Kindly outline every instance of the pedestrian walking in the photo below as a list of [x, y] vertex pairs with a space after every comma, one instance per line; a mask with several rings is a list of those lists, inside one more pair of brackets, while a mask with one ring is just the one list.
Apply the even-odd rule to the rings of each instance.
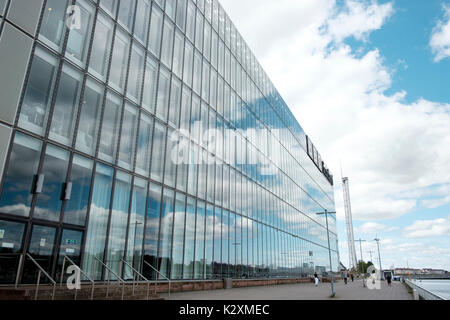
[[390, 274], [388, 274], [386, 278], [388, 285], [389, 286], [391, 286], [392, 279]]
[[345, 285], [347, 285], [348, 277], [348, 276], [347, 272], [344, 272], [344, 281]]
[[314, 282], [316, 287], [317, 287], [319, 283], [319, 279], [317, 273], [315, 273], [314, 276]]
[[350, 274], [351, 278], [351, 281], [354, 282], [354, 274], [352, 274], [354, 273]]

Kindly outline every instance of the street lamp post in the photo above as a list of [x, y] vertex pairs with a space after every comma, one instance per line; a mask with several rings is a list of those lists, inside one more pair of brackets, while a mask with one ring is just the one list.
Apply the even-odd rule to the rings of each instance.
[[380, 239], [378, 238], [376, 238], [373, 240], [377, 242], [378, 254], [379, 260], [379, 264], [381, 276], [381, 280], [384, 280], [384, 274], [382, 270], [381, 261], [380, 251], [379, 244]]
[[335, 295], [334, 286], [334, 282], [332, 268], [331, 250], [329, 234], [328, 218], [328, 214], [334, 214], [337, 212], [328, 212], [325, 208], [325, 212], [319, 213], [315, 213], [319, 215], [324, 214], [325, 214], [326, 220], [327, 235], [329, 256], [330, 269], [331, 279], [331, 297], [334, 297]]
[[361, 274], [364, 273], [364, 269], [363, 269], [364, 267], [362, 261], [363, 263], [362, 248], [361, 243], [364, 242], [366, 242], [366, 240], [358, 239], [359, 240], [355, 240], [355, 242], [359, 242], [360, 246], [361, 262]]

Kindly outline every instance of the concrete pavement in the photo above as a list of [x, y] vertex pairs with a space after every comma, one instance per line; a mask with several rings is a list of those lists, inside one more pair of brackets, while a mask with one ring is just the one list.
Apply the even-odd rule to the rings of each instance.
[[329, 299], [338, 300], [413, 300], [413, 297], [408, 291], [403, 283], [393, 282], [390, 288], [384, 280], [381, 284], [381, 289], [370, 289], [363, 287], [362, 281], [349, 282], [346, 286], [342, 280], [335, 284], [336, 298], [329, 298], [331, 291], [330, 283], [321, 283], [316, 288], [313, 283], [293, 284], [266, 286], [236, 288], [225, 290], [213, 290], [172, 293], [169, 299], [168, 294], [161, 294], [162, 297], [168, 300], [325, 300]]

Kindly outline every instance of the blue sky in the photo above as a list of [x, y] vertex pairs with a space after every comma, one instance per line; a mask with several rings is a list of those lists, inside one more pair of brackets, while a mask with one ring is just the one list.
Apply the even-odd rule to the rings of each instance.
[[[408, 266], [419, 268], [429, 267], [450, 269], [450, 31], [450, 0], [245, 0], [221, 0], [222, 4], [229, 15], [301, 125], [310, 137], [335, 177], [335, 194], [341, 261], [348, 265], [348, 252], [340, 174], [341, 163], [344, 175], [349, 177], [355, 232], [355, 238], [371, 240], [377, 236], [381, 239], [381, 257], [383, 268]], [[363, 259], [368, 260], [370, 250], [376, 252], [376, 242], [368, 241], [363, 244]]]

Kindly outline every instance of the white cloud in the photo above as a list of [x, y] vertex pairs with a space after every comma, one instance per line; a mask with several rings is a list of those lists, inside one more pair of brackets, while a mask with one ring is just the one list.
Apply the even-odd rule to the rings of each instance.
[[441, 61], [442, 59], [450, 57], [450, 5], [443, 5], [444, 15], [445, 16], [444, 20], [439, 21], [433, 30], [430, 41], [430, 46], [434, 55], [434, 61], [437, 62]]
[[421, 203], [424, 207], [432, 209], [435, 208], [437, 208], [450, 203], [450, 196], [447, 196], [447, 197], [432, 199], [422, 200]]
[[353, 218], [372, 221], [396, 218], [405, 214], [417, 207], [417, 198], [410, 198], [405, 192], [450, 182], [450, 154], [445, 146], [450, 144], [450, 105], [420, 99], [410, 104], [404, 102], [405, 92], [401, 91], [389, 96], [384, 93], [391, 85], [392, 70], [386, 67], [381, 53], [375, 48], [362, 55], [354, 52], [350, 46], [335, 40], [346, 36], [367, 37], [369, 32], [382, 27], [382, 23], [392, 14], [392, 4], [379, 4], [375, 1], [358, 3], [349, 0], [342, 15], [349, 15], [358, 22], [368, 18], [374, 21], [362, 25], [358, 31], [349, 27], [339, 30], [335, 21], [342, 13], [336, 13], [336, 4], [334, 0], [306, 1], [280, 0], [245, 1], [248, 10], [241, 8], [241, 2], [230, 0], [222, 0], [226, 9], [299, 122], [313, 141], [327, 164], [335, 175], [335, 198], [339, 221], [344, 217], [341, 183], [339, 177], [341, 161], [345, 176], [349, 176]]
[[449, 217], [431, 220], [419, 220], [415, 221], [412, 225], [405, 228], [404, 231], [404, 236], [408, 238], [423, 238], [437, 236], [450, 236], [450, 216]]
[[374, 234], [378, 233], [382, 231], [389, 232], [394, 231], [398, 229], [397, 227], [388, 227], [387, 225], [375, 222], [367, 222], [356, 228], [354, 228], [354, 231], [363, 234]]
[[352, 36], [358, 40], [366, 40], [370, 32], [374, 30], [380, 29], [385, 22], [394, 12], [392, 3], [386, 3], [379, 6], [376, 1], [361, 1], [347, 0], [345, 4], [345, 11], [340, 10], [340, 12], [334, 17], [327, 22], [327, 29], [328, 33], [333, 36], [336, 40], [341, 41], [346, 38]]

